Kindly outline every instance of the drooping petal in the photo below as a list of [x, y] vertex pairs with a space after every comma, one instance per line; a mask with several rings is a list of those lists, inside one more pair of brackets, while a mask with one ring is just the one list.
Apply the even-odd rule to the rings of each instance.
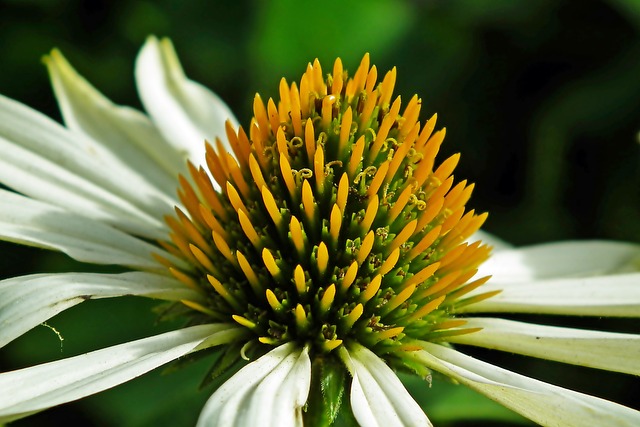
[[119, 345], [61, 360], [0, 374], [0, 388], [2, 395], [0, 402], [0, 422], [4, 423], [21, 418], [42, 410], [100, 392], [130, 380], [184, 355], [201, 349], [232, 342], [244, 333], [241, 327], [228, 324], [212, 324], [195, 326]]
[[193, 163], [199, 165], [204, 164], [204, 140], [213, 142], [217, 136], [226, 144], [225, 123], [229, 119], [235, 127], [237, 123], [232, 112], [218, 96], [203, 86], [191, 80], [187, 79], [171, 42], [167, 39], [160, 40], [150, 36], [137, 57], [135, 75], [139, 93], [146, 110], [167, 140], [179, 151], [190, 158]]
[[186, 287], [176, 280], [162, 275], [140, 272], [129, 272], [120, 274], [74, 273], [29, 275], [0, 281], [0, 347], [64, 310], [89, 299], [95, 299], [131, 295], [136, 295], [175, 301], [185, 299], [198, 301], [201, 297], [198, 293]]
[[33, 246], [62, 251], [78, 261], [100, 264], [117, 264], [145, 270], [158, 270], [163, 267], [151, 258], [151, 253], [157, 253], [169, 258], [173, 261], [180, 263], [180, 261], [157, 247], [96, 221], [32, 199], [4, 190], [0, 190], [0, 239]]
[[449, 342], [471, 345], [515, 353], [567, 363], [636, 375], [640, 375], [640, 335], [605, 332], [539, 325], [496, 318], [467, 318], [465, 327], [483, 329], [474, 333], [450, 337]]
[[628, 317], [640, 317], [640, 273], [634, 273], [584, 278], [572, 278], [553, 280], [545, 280], [504, 285], [490, 281], [480, 289], [483, 292], [501, 289], [501, 293], [486, 300], [460, 308], [462, 312], [490, 313], [495, 312], [509, 312], [547, 314]]
[[428, 367], [440, 372], [481, 393], [543, 426], [583, 427], [588, 426], [607, 426], [632, 427], [640, 425], [640, 412], [609, 401], [552, 385], [514, 373], [478, 360], [452, 349], [443, 346], [424, 342], [423, 346], [426, 351], [414, 352], [413, 356]]
[[131, 233], [151, 238], [164, 238], [162, 216], [173, 209], [173, 204], [167, 196], [133, 175], [129, 168], [118, 167], [101, 156], [101, 148], [85, 136], [72, 132], [41, 114], [13, 100], [0, 96], [0, 182], [28, 196], [79, 212], [86, 216], [106, 222]]
[[241, 369], [222, 385], [207, 402], [198, 421], [198, 425], [207, 427], [241, 425], [258, 425], [268, 427], [302, 426], [302, 408], [306, 402], [309, 391], [311, 378], [311, 364], [307, 348], [299, 349], [292, 342], [280, 346]]
[[185, 172], [186, 161], [163, 137], [147, 116], [132, 108], [115, 105], [75, 71], [59, 51], [54, 50], [45, 59], [53, 86], [66, 126], [70, 129], [88, 135], [106, 149], [102, 154], [132, 171], [138, 171], [142, 177], [170, 196], [175, 197], [175, 181], [178, 174]]
[[350, 397], [353, 414], [360, 425], [367, 426], [391, 427], [396, 426], [432, 426], [424, 412], [407, 391], [394, 372], [375, 354], [363, 346], [354, 344], [349, 352], [344, 346], [340, 348], [340, 356], [353, 376]]
[[584, 277], [619, 272], [638, 270], [640, 259], [640, 246], [635, 244], [605, 241], [570, 241], [544, 244], [497, 252], [479, 267], [478, 278], [491, 274], [493, 283], [507, 283], [524, 282], [536, 279], [548, 279], [566, 277]]

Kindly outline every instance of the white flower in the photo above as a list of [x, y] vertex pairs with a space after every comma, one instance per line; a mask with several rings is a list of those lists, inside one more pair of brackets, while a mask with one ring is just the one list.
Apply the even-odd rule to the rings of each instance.
[[[170, 42], [150, 37], [136, 60], [136, 82], [147, 114], [112, 104], [76, 73], [56, 50], [46, 60], [66, 128], [15, 101], [0, 96], [0, 182], [17, 192], [0, 190], [0, 239], [60, 251], [84, 263], [121, 265], [131, 271], [118, 274], [79, 273], [37, 274], [0, 281], [0, 345], [4, 345], [66, 309], [89, 299], [135, 295], [175, 302], [187, 310], [192, 326], [78, 356], [0, 374], [0, 424], [114, 387], [180, 357], [212, 346], [228, 346], [233, 356], [254, 358], [214, 392], [200, 415], [199, 426], [300, 425], [334, 417], [346, 386], [354, 418], [362, 425], [407, 426], [432, 425], [425, 414], [407, 392], [392, 368], [410, 367], [422, 376], [436, 370], [538, 423], [551, 426], [640, 425], [640, 412], [617, 404], [522, 376], [462, 354], [452, 344], [471, 345], [640, 376], [640, 336], [539, 325], [486, 316], [510, 313], [627, 317], [640, 317], [639, 246], [612, 242], [566, 242], [517, 249], [477, 231], [486, 216], [463, 212], [472, 187], [462, 183], [452, 188], [455, 155], [433, 171], [433, 159], [445, 133], [430, 134], [436, 120], [427, 121], [420, 134], [418, 98], [399, 116], [400, 100], [391, 103], [395, 69], [376, 87], [377, 72], [366, 57], [352, 80], [347, 80], [339, 60], [326, 84], [318, 62], [310, 65], [299, 86], [280, 83], [281, 104], [256, 102], [248, 139], [222, 101], [205, 87], [186, 79]], [[339, 378], [335, 395], [320, 389], [312, 374], [329, 370]], [[480, 239], [494, 246], [494, 255], [478, 268], [489, 252], [486, 246], [465, 243]], [[202, 141], [220, 141], [215, 149]], [[482, 279], [468, 282], [475, 273]]]

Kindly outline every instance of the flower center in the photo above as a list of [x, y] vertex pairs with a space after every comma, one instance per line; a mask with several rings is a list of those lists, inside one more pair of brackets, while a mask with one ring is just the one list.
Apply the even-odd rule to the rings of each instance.
[[162, 245], [190, 267], [168, 265], [174, 276], [203, 295], [203, 302], [183, 301], [200, 321], [234, 321], [251, 330], [251, 342], [273, 346], [292, 341], [309, 346], [317, 353], [328, 353], [352, 339], [380, 354], [412, 349], [411, 340], [440, 340], [450, 335], [473, 332], [453, 317], [457, 307], [489, 297], [492, 293], [462, 298], [489, 278], [469, 282], [489, 253], [489, 247], [465, 241], [487, 218], [464, 209], [474, 187], [463, 181], [454, 185], [453, 172], [460, 156], [454, 155], [435, 167], [435, 158], [446, 132], [433, 132], [436, 116], [422, 125], [418, 120], [421, 102], [415, 95], [401, 113], [401, 97], [391, 99], [396, 76], [395, 67], [377, 84], [377, 70], [366, 55], [353, 78], [348, 78], [339, 58], [325, 81], [319, 62], [309, 65], [298, 86], [282, 80], [278, 105], [271, 98], [265, 105], [258, 94], [254, 101], [254, 116], [248, 132], [226, 128], [232, 154], [217, 140], [215, 148], [207, 143], [207, 168], [190, 166], [190, 180], [182, 177], [179, 194], [186, 211], [176, 208], [177, 216], [168, 218], [172, 241]]

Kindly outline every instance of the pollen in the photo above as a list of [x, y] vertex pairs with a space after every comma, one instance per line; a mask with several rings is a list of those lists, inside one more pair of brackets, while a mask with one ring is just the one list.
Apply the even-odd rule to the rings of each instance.
[[172, 231], [171, 240], [160, 244], [183, 261], [179, 266], [161, 259], [174, 277], [202, 294], [202, 302], [182, 301], [183, 307], [192, 312], [195, 321], [226, 320], [246, 327], [252, 337], [244, 346], [273, 346], [294, 340], [318, 353], [330, 353], [345, 343], [357, 342], [380, 354], [399, 354], [413, 349], [412, 340], [442, 341], [451, 336], [475, 332], [455, 317], [457, 308], [494, 296], [495, 292], [467, 294], [481, 286], [489, 277], [472, 280], [479, 266], [489, 255], [489, 246], [467, 241], [488, 217], [465, 209], [474, 187], [466, 181], [454, 182], [453, 172], [461, 157], [456, 154], [440, 162], [435, 159], [445, 135], [444, 129], [435, 132], [436, 114], [423, 124], [419, 120], [423, 101], [414, 95], [403, 109], [400, 97], [392, 95], [397, 75], [395, 67], [378, 82], [378, 71], [366, 54], [352, 78], [337, 59], [332, 74], [324, 75], [319, 61], [309, 65], [298, 83], [279, 82], [279, 100], [254, 98], [254, 116], [247, 129], [226, 127], [230, 150], [219, 140], [206, 144], [206, 166], [189, 165], [189, 176], [181, 176], [178, 193], [184, 207], [166, 219]]

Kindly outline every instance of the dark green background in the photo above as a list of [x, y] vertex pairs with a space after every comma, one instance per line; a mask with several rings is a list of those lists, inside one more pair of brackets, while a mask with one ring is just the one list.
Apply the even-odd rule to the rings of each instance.
[[[407, 101], [415, 92], [423, 98], [423, 120], [438, 112], [440, 126], [448, 127], [444, 153], [463, 152], [457, 175], [478, 183], [470, 206], [491, 213], [485, 229], [519, 245], [562, 239], [603, 238], [640, 242], [639, 144], [640, 113], [640, 0], [579, 0], [301, 1], [290, 0], [217, 2], [166, 0], [153, 2], [0, 0], [0, 92], [60, 119], [40, 57], [57, 46], [83, 75], [116, 102], [140, 107], [133, 80], [133, 61], [147, 34], [172, 37], [188, 75], [222, 95], [244, 125], [250, 120], [253, 93], [276, 96], [279, 78], [298, 79], [307, 62], [318, 56], [328, 72], [336, 56], [340, 56], [347, 68], [354, 70], [365, 51], [370, 53], [380, 72], [398, 66], [397, 92]], [[192, 425], [208, 393], [195, 391], [207, 364], [200, 364], [162, 378], [158, 372], [98, 396], [22, 421], [15, 425], [68, 425], [72, 421], [93, 425]], [[28, 365], [167, 330], [171, 325], [155, 325], [150, 302], [133, 299], [88, 302], [48, 322], [64, 336], [62, 351], [55, 333], [41, 326], [2, 351], [4, 369]], [[632, 405], [637, 405], [638, 379], [484, 351], [472, 353], [539, 378]], [[411, 387], [434, 420], [442, 425], [476, 425], [468, 417], [496, 417], [508, 424], [518, 420], [466, 392], [437, 380], [430, 390], [422, 383]], [[59, 255], [5, 244], [0, 247], [0, 277], [32, 272], [88, 269]], [[576, 319], [572, 325], [640, 332], [632, 322]], [[550, 319], [552, 323], [568, 323], [562, 319]]]

